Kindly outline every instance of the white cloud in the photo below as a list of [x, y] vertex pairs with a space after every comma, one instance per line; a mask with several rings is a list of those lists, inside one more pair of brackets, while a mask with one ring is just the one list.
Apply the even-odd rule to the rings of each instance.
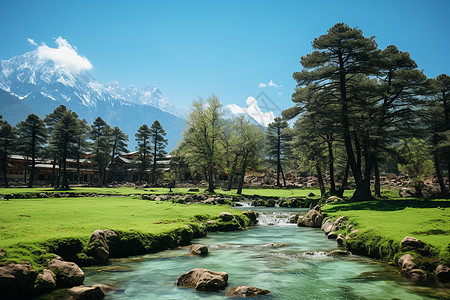
[[225, 106], [234, 114], [245, 113], [244, 109], [239, 106], [235, 104], [230, 104]]
[[93, 68], [91, 62], [85, 57], [78, 54], [76, 48], [67, 42], [67, 40], [62, 38], [63, 37], [58, 37], [55, 42], [58, 47], [56, 48], [52, 48], [43, 43], [42, 45], [37, 48], [37, 54], [40, 60], [44, 60], [51, 59], [59, 67], [65, 67], [73, 73], [77, 74], [83, 71], [89, 70]]
[[252, 97], [248, 97], [246, 101], [247, 105], [247, 107], [243, 108], [235, 104], [231, 104], [226, 106], [233, 114], [243, 113], [247, 114], [260, 124], [264, 126], [269, 126], [267, 125], [274, 121], [275, 117], [274, 113], [272, 111], [266, 112], [268, 113], [263, 113], [257, 103], [257, 102], [256, 98]]
[[31, 38], [27, 38], [27, 40], [29, 43], [30, 44], [36, 46], [37, 46], [37, 42], [36, 44], [35, 41]]
[[283, 93], [282, 92], [278, 92], [277, 95], [279, 97], [283, 95]]
[[267, 83], [259, 83], [258, 87], [260, 88], [269, 87], [267, 86], [271, 87], [280, 88], [284, 86], [276, 84], [273, 80], [271, 80]]

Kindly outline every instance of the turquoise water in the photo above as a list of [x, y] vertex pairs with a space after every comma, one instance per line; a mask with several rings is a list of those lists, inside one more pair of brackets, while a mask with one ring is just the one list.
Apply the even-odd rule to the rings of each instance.
[[[414, 287], [411, 283], [400, 276], [397, 269], [377, 261], [352, 255], [347, 257], [326, 256], [329, 251], [338, 249], [336, 242], [327, 239], [320, 229], [304, 228], [282, 223], [275, 223], [280, 225], [272, 226], [260, 225], [253, 229], [241, 232], [209, 233], [207, 237], [199, 239], [192, 242], [209, 245], [211, 253], [206, 257], [190, 256], [188, 247], [165, 251], [155, 254], [123, 259], [114, 259], [110, 265], [85, 268], [86, 276], [85, 285], [101, 283], [113, 286], [120, 290], [108, 295], [109, 299], [226, 299], [225, 292], [217, 293], [196, 292], [191, 289], [177, 287], [175, 283], [178, 276], [194, 268], [204, 268], [216, 271], [223, 271], [229, 274], [229, 289], [239, 285], [248, 285], [270, 290], [270, 295], [257, 297], [260, 299], [432, 299], [429, 293], [440, 291], [435, 287]], [[277, 211], [274, 215], [267, 209], [259, 209], [266, 212], [270, 218], [284, 219], [288, 214]], [[61, 294], [57, 292], [46, 296], [41, 299], [61, 299]], [[269, 248], [268, 243], [287, 243]]]

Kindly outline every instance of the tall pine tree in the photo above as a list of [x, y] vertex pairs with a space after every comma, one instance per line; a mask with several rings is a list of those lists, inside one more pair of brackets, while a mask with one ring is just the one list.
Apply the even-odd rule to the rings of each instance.
[[7, 122], [3, 120], [0, 114], [0, 162], [2, 169], [3, 173], [4, 185], [5, 187], [9, 187], [8, 179], [7, 177], [7, 173], [8, 159], [14, 142], [16, 138], [16, 129]]
[[[66, 106], [60, 105], [51, 113], [45, 116], [44, 121], [48, 129], [48, 133], [52, 138], [55, 125], [59, 122], [62, 117], [68, 110]], [[61, 167], [61, 163], [59, 163], [60, 169], [59, 167], [58, 178], [56, 178], [56, 166], [60, 160], [55, 150], [52, 146], [52, 143], [49, 143], [49, 151], [47, 151], [51, 153], [53, 163], [52, 164], [52, 172], [50, 181], [53, 188], [59, 184], [59, 178]]]
[[111, 128], [101, 117], [97, 117], [91, 126], [91, 129], [88, 136], [93, 142], [92, 147], [93, 153], [92, 160], [98, 172], [98, 180], [97, 185], [102, 186], [105, 182], [106, 176], [106, 172], [108, 165], [110, 161], [110, 154], [112, 149], [111, 134]]
[[167, 139], [165, 139], [166, 133], [162, 126], [158, 120], [153, 122], [150, 128], [151, 135], [150, 140], [153, 146], [153, 157], [152, 176], [151, 181], [152, 185], [156, 185], [157, 159], [160, 158], [164, 158], [167, 153], [164, 148], [167, 146]]
[[142, 181], [144, 176], [147, 172], [149, 165], [149, 157], [152, 149], [151, 144], [151, 132], [147, 125], [145, 124], [140, 127], [135, 135], [136, 140], [138, 145], [136, 149], [139, 153], [137, 160], [138, 164], [137, 165], [139, 172], [139, 180]]
[[289, 131], [289, 126], [287, 121], [283, 120], [279, 117], [276, 117], [273, 122], [268, 125], [267, 132], [267, 148], [270, 159], [275, 161], [277, 168], [277, 186], [281, 188], [280, 175], [283, 175], [284, 184], [286, 187], [286, 183], [284, 179], [284, 175], [282, 168], [282, 161], [288, 154], [290, 149], [289, 145], [289, 141], [293, 138]]
[[20, 151], [28, 157], [31, 157], [31, 171], [29, 180], [28, 185], [29, 189], [33, 187], [35, 171], [36, 158], [41, 152], [47, 140], [47, 131], [44, 122], [38, 116], [34, 114], [30, 114], [25, 121], [19, 122], [17, 126], [19, 132], [19, 136], [18, 143]]
[[78, 150], [77, 145], [78, 141], [77, 137], [78, 133], [79, 123], [76, 114], [70, 111], [66, 111], [62, 116], [60, 120], [54, 125], [53, 133], [51, 143], [54, 150], [61, 159], [62, 171], [62, 189], [66, 190], [69, 189], [69, 183], [67, 171], [67, 159], [72, 158], [76, 156]]

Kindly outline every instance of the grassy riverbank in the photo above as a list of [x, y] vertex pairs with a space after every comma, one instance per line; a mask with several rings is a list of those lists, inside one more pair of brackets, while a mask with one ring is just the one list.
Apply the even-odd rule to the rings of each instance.
[[405, 236], [413, 236], [432, 246], [427, 250], [433, 258], [439, 258], [446, 263], [450, 263], [450, 200], [446, 199], [427, 200], [414, 198], [404, 199], [395, 198], [390, 200], [369, 201], [337, 204], [326, 204], [322, 210], [332, 217], [347, 216], [352, 224], [359, 230], [358, 234], [353, 236], [352, 246], [366, 248], [361, 249], [376, 257], [394, 261], [401, 252], [400, 243]]
[[[169, 194], [169, 188], [145, 188], [123, 187], [106, 188], [96, 187], [74, 187], [67, 191], [59, 191], [49, 187], [25, 188], [0, 188], [0, 195], [17, 194], [27, 194], [50, 193], [67, 193], [65, 192], [77, 193], [111, 195], [127, 195], [150, 194]], [[279, 188], [244, 188], [241, 194], [251, 196], [256, 195], [268, 197], [307, 197], [311, 192], [315, 195], [311, 198], [320, 198], [320, 190], [312, 188], [278, 189]], [[172, 191], [176, 194], [191, 194], [206, 193], [204, 189], [200, 189], [200, 192], [189, 192], [189, 188], [173, 188]], [[215, 194], [230, 195], [236, 195], [236, 190], [224, 191], [217, 188]], [[353, 194], [353, 191], [345, 191], [344, 196], [349, 197]]]
[[[111, 229], [124, 232], [135, 230], [143, 233], [156, 235], [169, 232], [202, 219], [217, 218], [221, 211], [230, 211], [230, 207], [223, 205], [214, 205], [194, 204], [190, 205], [174, 204], [168, 201], [147, 201], [132, 197], [81, 197], [77, 198], [58, 198], [18, 199], [4, 200], [0, 201], [0, 247], [4, 248], [8, 256], [2, 259], [18, 261], [25, 259], [36, 262], [37, 256], [42, 254], [38, 247], [43, 243], [60, 239], [73, 238], [86, 242], [95, 229]], [[232, 210], [236, 214], [243, 214], [238, 210]]]

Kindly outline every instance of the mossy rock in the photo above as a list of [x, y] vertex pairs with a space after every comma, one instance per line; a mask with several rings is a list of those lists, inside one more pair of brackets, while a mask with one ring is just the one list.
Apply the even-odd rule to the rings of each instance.
[[242, 227], [236, 218], [233, 219], [233, 220], [226, 222], [219, 220], [213, 223], [208, 223], [207, 228], [208, 231], [216, 232], [217, 231], [237, 231], [243, 229]]
[[65, 261], [71, 261], [75, 258], [78, 253], [82, 252], [83, 248], [83, 244], [84, 244], [82, 240], [78, 238], [62, 238], [58, 239], [55, 239], [47, 241], [43, 245], [49, 253], [53, 253], [58, 255], [62, 257]]

